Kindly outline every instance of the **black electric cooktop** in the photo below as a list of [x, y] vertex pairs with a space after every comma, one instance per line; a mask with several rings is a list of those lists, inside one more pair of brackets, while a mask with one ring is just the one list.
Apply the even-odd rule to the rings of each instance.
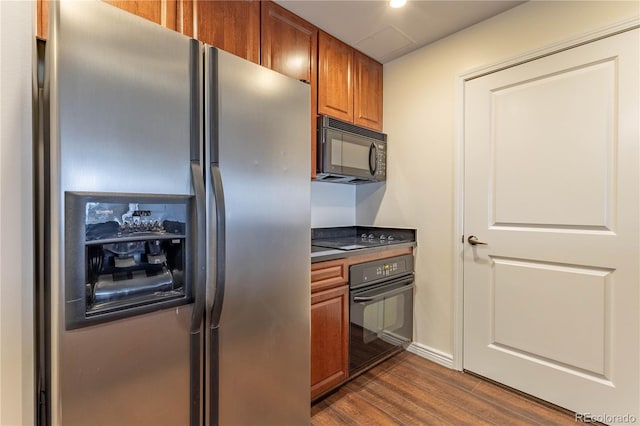
[[410, 242], [415, 242], [415, 230], [411, 229], [371, 227], [352, 226], [348, 227], [316, 228], [312, 229], [312, 246], [349, 251], [367, 248], [385, 246]]

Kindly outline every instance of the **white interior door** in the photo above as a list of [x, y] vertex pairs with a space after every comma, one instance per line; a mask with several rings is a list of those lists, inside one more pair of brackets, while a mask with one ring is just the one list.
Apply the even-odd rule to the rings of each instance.
[[[464, 368], [574, 411], [598, 415], [606, 423], [625, 423], [624, 415], [639, 418], [639, 344], [640, 217], [639, 182], [639, 29], [635, 29], [468, 81], [465, 86], [464, 311]], [[467, 240], [472, 234], [487, 245], [471, 245]]]

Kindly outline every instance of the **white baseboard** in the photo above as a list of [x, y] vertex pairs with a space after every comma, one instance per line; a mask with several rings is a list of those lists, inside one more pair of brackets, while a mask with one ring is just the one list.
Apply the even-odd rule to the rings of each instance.
[[425, 345], [419, 343], [413, 342], [409, 346], [406, 350], [419, 356], [448, 368], [454, 369], [453, 358], [452, 354], [445, 353], [438, 350]]

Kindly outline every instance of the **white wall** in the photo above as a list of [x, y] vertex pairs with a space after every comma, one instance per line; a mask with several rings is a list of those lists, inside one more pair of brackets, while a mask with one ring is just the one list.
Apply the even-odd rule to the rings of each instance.
[[389, 134], [388, 151], [388, 179], [386, 187], [361, 186], [357, 188], [356, 222], [385, 226], [418, 227], [418, 245], [416, 263], [415, 337], [419, 344], [446, 354], [453, 354], [453, 338], [454, 244], [458, 244], [459, 235], [454, 235], [454, 206], [456, 123], [457, 105], [456, 78], [470, 70], [500, 62], [639, 15], [640, 3], [635, 1], [622, 2], [562, 1], [532, 1], [425, 47], [384, 66], [384, 131]]
[[311, 226], [314, 228], [318, 227], [345, 226], [356, 225], [356, 210], [355, 206], [356, 194], [356, 189], [354, 185], [320, 182], [311, 182]]
[[0, 424], [4, 426], [33, 424], [33, 292], [32, 171], [31, 167], [32, 153], [32, 89], [31, 84], [34, 2], [0, 1]]

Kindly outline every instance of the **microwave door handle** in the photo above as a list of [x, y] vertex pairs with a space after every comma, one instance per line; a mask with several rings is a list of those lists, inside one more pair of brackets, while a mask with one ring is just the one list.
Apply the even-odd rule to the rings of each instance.
[[371, 143], [369, 151], [369, 170], [371, 174], [371, 175], [375, 175], [377, 163], [376, 158], [377, 160], [377, 149], [374, 143]]

